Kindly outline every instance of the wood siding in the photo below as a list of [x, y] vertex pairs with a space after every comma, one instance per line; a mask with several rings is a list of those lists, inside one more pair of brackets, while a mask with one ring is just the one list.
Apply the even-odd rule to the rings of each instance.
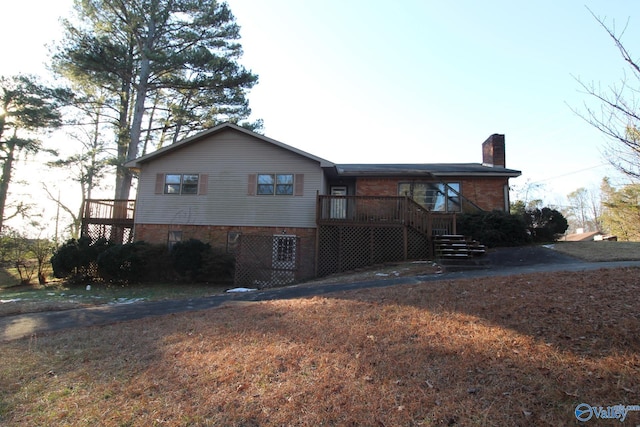
[[[139, 181], [135, 222], [139, 224], [151, 224], [296, 227], [315, 227], [315, 205], [317, 192], [323, 193], [325, 187], [323, 173], [319, 163], [258, 139], [232, 130], [216, 134], [208, 139], [197, 142], [142, 165]], [[264, 173], [291, 173], [304, 183], [296, 182], [295, 195], [256, 195], [247, 189], [255, 185], [249, 176]], [[157, 174], [186, 174], [198, 174], [208, 182], [199, 184], [201, 189], [206, 189], [206, 194], [190, 195], [158, 194]]]

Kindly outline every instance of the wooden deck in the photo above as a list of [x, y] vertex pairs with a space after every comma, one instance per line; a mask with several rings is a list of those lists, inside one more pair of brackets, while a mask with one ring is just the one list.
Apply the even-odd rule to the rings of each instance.
[[83, 222], [97, 224], [118, 224], [120, 225], [129, 224], [133, 225], [135, 209], [135, 200], [119, 200], [97, 199], [90, 199], [85, 201], [83, 211]]
[[116, 243], [127, 243], [132, 241], [133, 237], [133, 232], [135, 208], [135, 200], [119, 200], [97, 199], [89, 199], [84, 202], [82, 222], [82, 235], [90, 237], [93, 241], [99, 238], [105, 238]]
[[445, 213], [429, 211], [408, 197], [380, 196], [322, 196], [318, 196], [316, 221], [318, 225], [362, 226], [373, 225], [380, 227], [408, 226], [428, 236], [441, 235], [457, 235], [456, 224], [456, 213]]

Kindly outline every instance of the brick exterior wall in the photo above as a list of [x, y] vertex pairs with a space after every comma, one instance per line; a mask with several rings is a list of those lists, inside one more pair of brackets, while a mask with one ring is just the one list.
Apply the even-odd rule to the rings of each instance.
[[[504, 186], [508, 184], [508, 178], [498, 177], [474, 178], [467, 178], [447, 177], [446, 182], [459, 182], [461, 194], [484, 210], [504, 210], [505, 205], [504, 194]], [[398, 184], [401, 182], [408, 182], [412, 181], [421, 182], [429, 181], [425, 179], [416, 179], [392, 177], [358, 177], [356, 184], [356, 196], [398, 196]]]
[[366, 177], [359, 177], [356, 182], [356, 196], [398, 196], [398, 185], [401, 181], [405, 182], [409, 180], [406, 179], [392, 178]]
[[505, 210], [504, 186], [508, 184], [508, 178], [496, 177], [490, 177], [481, 179], [451, 179], [450, 182], [460, 182], [462, 195], [477, 205], [482, 209], [486, 211], [495, 210]]
[[306, 279], [315, 277], [316, 243], [316, 228], [250, 227], [191, 225], [144, 224], [135, 224], [134, 232], [136, 241], [145, 241], [149, 243], [168, 244], [169, 231], [182, 231], [182, 241], [193, 239], [197, 239], [210, 244], [214, 247], [223, 249], [233, 252], [233, 245], [229, 246], [227, 241], [229, 232], [236, 232], [241, 234], [264, 235], [271, 236], [277, 234], [297, 235], [300, 239], [300, 245], [298, 249], [299, 263], [299, 273], [298, 277]]

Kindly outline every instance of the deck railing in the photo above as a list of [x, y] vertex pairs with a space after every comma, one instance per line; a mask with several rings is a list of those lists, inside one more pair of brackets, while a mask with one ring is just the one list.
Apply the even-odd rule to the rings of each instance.
[[419, 231], [428, 235], [456, 234], [456, 213], [446, 213], [429, 211], [408, 197], [397, 196], [343, 196], [319, 195], [317, 206], [317, 225], [371, 225], [382, 226], [387, 225], [392, 226], [403, 225], [410, 226]]
[[111, 222], [115, 223], [122, 222], [132, 222], [134, 218], [135, 206], [135, 200], [119, 200], [97, 199], [89, 199], [85, 201], [83, 212], [83, 221], [90, 223], [98, 223]]

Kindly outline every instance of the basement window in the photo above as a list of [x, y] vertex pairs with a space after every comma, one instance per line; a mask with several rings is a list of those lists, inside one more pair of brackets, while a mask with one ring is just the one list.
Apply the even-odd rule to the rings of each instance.
[[168, 236], [168, 247], [171, 251], [176, 244], [177, 243], [182, 241], [183, 234], [182, 231], [169, 231]]

